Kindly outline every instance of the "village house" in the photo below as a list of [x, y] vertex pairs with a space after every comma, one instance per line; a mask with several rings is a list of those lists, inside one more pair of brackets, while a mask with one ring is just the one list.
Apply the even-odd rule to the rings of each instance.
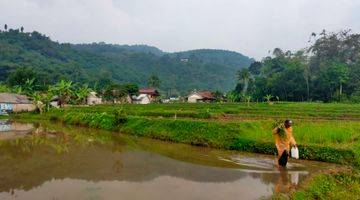
[[102, 98], [98, 97], [96, 92], [90, 92], [88, 96], [87, 97], [86, 102], [87, 100], [87, 105], [92, 105], [101, 104], [102, 102]]
[[144, 88], [139, 90], [139, 95], [135, 97], [133, 102], [137, 104], [148, 104], [155, 101], [158, 96], [160, 96], [159, 92], [156, 89], [152, 88]]
[[187, 58], [181, 58], [180, 60], [181, 62], [185, 62], [185, 63], [189, 62], [189, 59]]
[[27, 96], [13, 93], [0, 93], [0, 114], [4, 114], [14, 112], [27, 112], [34, 111], [36, 108], [36, 106], [31, 102]]
[[208, 91], [204, 91], [200, 92], [195, 91], [191, 93], [188, 97], [188, 101], [189, 103], [206, 102], [211, 102], [215, 101], [215, 98], [212, 93]]

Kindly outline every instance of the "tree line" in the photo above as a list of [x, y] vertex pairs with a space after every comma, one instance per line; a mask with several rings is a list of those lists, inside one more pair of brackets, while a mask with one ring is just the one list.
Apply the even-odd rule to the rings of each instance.
[[334, 102], [360, 102], [360, 35], [352, 33], [350, 30], [346, 30], [338, 32], [328, 32], [324, 30], [320, 34], [313, 33], [310, 38], [310, 46], [295, 52], [289, 51], [284, 51], [278, 47], [274, 49], [271, 56], [267, 56], [260, 61], [252, 63], [249, 68], [243, 69], [236, 73], [238, 82], [235, 88], [228, 96], [231, 101], [245, 101], [250, 98], [254, 101], [268, 101], [272, 100], [293, 101], [311, 101]]
[[[111, 81], [101, 83], [104, 84], [100, 86], [96, 83], [93, 87], [89, 87], [88, 84], [75, 83], [69, 80], [62, 79], [54, 84], [44, 84], [40, 82], [41, 78], [35, 72], [28, 68], [18, 68], [13, 75], [8, 78], [6, 82], [0, 82], [0, 92], [5, 92], [21, 94], [28, 96], [34, 103], [40, 113], [46, 112], [50, 109], [52, 101], [57, 101], [58, 106], [62, 107], [67, 104], [74, 105], [83, 105], [87, 104], [87, 98], [91, 92], [95, 92], [103, 101], [108, 103], [123, 102], [127, 102], [127, 98], [131, 98], [135, 95], [138, 95], [139, 90], [139, 86], [134, 83], [119, 84]], [[159, 88], [161, 84], [161, 80], [155, 75], [151, 75], [148, 79], [147, 86], [153, 88]]]
[[35, 31], [31, 32], [27, 32], [22, 28], [14, 29], [7, 27], [1, 27], [0, 34], [0, 81], [6, 82], [9, 76], [14, 76], [16, 69], [24, 67], [33, 70], [36, 74], [40, 75], [37, 79], [40, 85], [45, 85], [54, 84], [62, 79], [69, 80], [73, 82], [84, 84], [94, 87], [95, 83], [101, 85], [110, 81], [121, 84], [128, 83], [135, 83], [143, 87], [147, 85], [147, 78], [152, 74], [156, 74], [163, 82], [160, 89], [167, 92], [171, 95], [185, 95], [194, 89], [203, 90], [220, 90], [223, 92], [231, 90], [236, 81], [233, 75], [240, 67], [248, 67], [253, 60], [247, 57], [235, 52], [220, 50], [211, 50], [207, 49], [173, 53], [166, 53], [156, 48], [143, 45], [134, 46], [118, 45], [101, 43], [79, 44], [60, 43], [52, 40], [47, 36], [41, 33]]

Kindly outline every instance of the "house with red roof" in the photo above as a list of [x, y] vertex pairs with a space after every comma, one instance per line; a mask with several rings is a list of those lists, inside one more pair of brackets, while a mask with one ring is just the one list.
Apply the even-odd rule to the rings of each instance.
[[139, 89], [139, 94], [138, 96], [134, 98], [134, 103], [139, 104], [148, 104], [155, 101], [158, 96], [160, 96], [159, 92], [156, 89], [152, 88], [143, 88]]
[[191, 93], [188, 97], [188, 101], [189, 103], [206, 102], [211, 102], [215, 101], [215, 97], [213, 95], [210, 91], [203, 91], [199, 92], [195, 91]]

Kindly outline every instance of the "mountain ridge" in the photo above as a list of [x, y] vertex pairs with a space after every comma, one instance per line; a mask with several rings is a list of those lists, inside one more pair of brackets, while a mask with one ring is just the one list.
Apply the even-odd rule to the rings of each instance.
[[[6, 81], [9, 76], [19, 67], [25, 67], [30, 68], [39, 76], [39, 83], [51, 83], [63, 78], [77, 82], [101, 85], [105, 82], [126, 83], [131, 82], [139, 84], [141, 86], [146, 86], [147, 78], [154, 74], [158, 76], [162, 82], [160, 89], [164, 91], [170, 91], [183, 94], [195, 89], [204, 90], [213, 90], [227, 91], [233, 88], [236, 82], [235, 75], [236, 71], [244, 67], [248, 67], [254, 60], [237, 52], [224, 50], [202, 49], [171, 53], [163, 51], [156, 47], [147, 45], [124, 45], [100, 43], [80, 44], [60, 43], [52, 41], [49, 37], [35, 31], [31, 33], [23, 33], [18, 30], [0, 31], [0, 72], [6, 75], [0, 79], [0, 81]], [[187, 60], [183, 60], [182, 57], [187, 57]]]

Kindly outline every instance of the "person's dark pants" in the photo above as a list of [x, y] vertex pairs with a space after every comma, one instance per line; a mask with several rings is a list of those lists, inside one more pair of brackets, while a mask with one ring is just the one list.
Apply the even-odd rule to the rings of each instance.
[[278, 164], [281, 166], [285, 167], [287, 164], [289, 155], [287, 151], [285, 150], [284, 150], [281, 156], [278, 161]]

